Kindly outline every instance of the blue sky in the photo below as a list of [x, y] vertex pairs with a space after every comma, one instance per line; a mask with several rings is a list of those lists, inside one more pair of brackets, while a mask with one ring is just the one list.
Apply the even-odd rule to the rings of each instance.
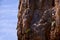
[[17, 40], [17, 35], [16, 31], [17, 23], [17, 19], [18, 7], [18, 0], [0, 0], [0, 40]]

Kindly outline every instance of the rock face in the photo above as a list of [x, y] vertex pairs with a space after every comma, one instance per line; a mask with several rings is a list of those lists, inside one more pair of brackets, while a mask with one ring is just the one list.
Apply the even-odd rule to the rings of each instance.
[[[56, 1], [55, 0], [21, 0], [19, 1], [19, 7], [18, 7], [18, 23], [17, 23], [17, 36], [18, 36], [18, 40], [59, 40], [59, 36], [58, 35], [59, 35], [59, 31], [60, 29], [58, 27], [60, 27], [60, 21], [59, 21], [60, 20], [59, 18], [60, 18], [59, 15], [57, 15], [55, 16], [55, 13], [58, 14], [58, 12], [56, 12], [57, 11], [57, 6], [55, 7], [55, 3]], [[56, 28], [59, 29], [58, 31], [58, 33], [56, 32]], [[56, 23], [57, 22], [57, 18], [58, 18], [58, 20], [59, 22], [58, 23]], [[59, 26], [56, 26], [56, 24], [58, 25], [58, 23], [59, 23]], [[57, 36], [56, 36], [56, 33], [57, 33]], [[58, 8], [60, 8], [59, 6]], [[55, 17], [57, 17], [56, 19]], [[57, 4], [57, 3], [56, 3]], [[60, 13], [60, 12], [59, 12]], [[55, 21], [56, 20], [56, 21]], [[58, 37], [58, 38], [57, 38]]]

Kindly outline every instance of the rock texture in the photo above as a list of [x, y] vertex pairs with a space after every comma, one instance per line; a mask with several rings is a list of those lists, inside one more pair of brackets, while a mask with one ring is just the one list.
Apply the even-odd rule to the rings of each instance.
[[17, 32], [18, 40], [59, 40], [60, 39], [60, 35], [59, 37], [60, 33], [59, 34], [60, 26], [60, 5], [59, 7], [60, 3], [59, 5], [59, 0], [21, 0], [19, 1], [18, 14], [18, 19], [17, 28]]

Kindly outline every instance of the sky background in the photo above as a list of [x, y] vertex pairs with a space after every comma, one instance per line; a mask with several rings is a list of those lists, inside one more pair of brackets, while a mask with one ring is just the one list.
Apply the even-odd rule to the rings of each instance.
[[0, 40], [17, 40], [17, 35], [16, 31], [17, 23], [17, 19], [18, 7], [18, 0], [0, 0]]

